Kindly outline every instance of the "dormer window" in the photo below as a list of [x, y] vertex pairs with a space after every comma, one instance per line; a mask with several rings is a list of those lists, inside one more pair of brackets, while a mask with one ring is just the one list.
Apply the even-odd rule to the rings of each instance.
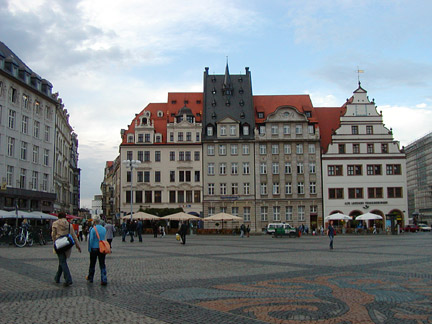
[[258, 112], [258, 118], [262, 119], [263, 117], [264, 119], [264, 113], [262, 112]]
[[310, 111], [305, 111], [305, 113], [306, 117], [310, 118], [311, 116], [312, 115]]
[[243, 135], [249, 135], [249, 126], [248, 125], [244, 125], [243, 128]]
[[157, 134], [155, 138], [155, 142], [157, 143], [161, 143], [162, 141], [162, 136], [159, 134]]
[[226, 106], [230, 106], [230, 101], [228, 100], [226, 100], [225, 104]]
[[231, 95], [231, 90], [229, 89], [225, 89], [224, 92], [225, 95]]
[[239, 104], [241, 105], [239, 106], [244, 106], [244, 103], [245, 105], [243, 98], [242, 100], [240, 100]]
[[217, 89], [213, 88], [212, 93], [214, 96], [216, 94], [216, 90]]
[[241, 82], [239, 83], [243, 82], [243, 79], [241, 75], [238, 79], [238, 82]]
[[145, 125], [147, 124], [147, 120], [149, 119], [146, 118], [142, 118], [142, 123], [140, 124]]
[[134, 138], [133, 135], [129, 135], [128, 138], [128, 143], [133, 143], [134, 142]]
[[214, 76], [212, 76], [211, 80], [213, 83], [216, 82], [216, 77]]
[[213, 136], [213, 127], [211, 126], [207, 126], [207, 136]]
[[240, 94], [243, 94], [244, 92], [243, 88], [240, 88], [239, 91]]
[[213, 99], [212, 104], [213, 107], [216, 106], [216, 101], [214, 100]]
[[162, 111], [158, 111], [157, 114], [158, 117], [163, 117], [163, 112]]

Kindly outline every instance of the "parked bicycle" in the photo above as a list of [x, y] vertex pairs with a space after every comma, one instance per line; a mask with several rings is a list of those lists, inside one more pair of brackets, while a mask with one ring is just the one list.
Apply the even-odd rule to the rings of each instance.
[[43, 235], [43, 231], [42, 228], [39, 228], [38, 233], [37, 232], [38, 236], [39, 244], [41, 245], [45, 245], [47, 242]]
[[15, 240], [15, 242], [14, 240], [16, 246], [21, 248], [25, 246], [25, 245], [32, 246], [33, 244], [33, 240], [32, 235], [30, 231], [23, 227], [21, 227], [20, 226], [18, 235], [16, 235]]

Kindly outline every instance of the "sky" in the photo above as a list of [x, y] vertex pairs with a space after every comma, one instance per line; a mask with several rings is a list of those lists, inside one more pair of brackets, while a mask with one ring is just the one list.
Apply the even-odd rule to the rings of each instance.
[[254, 95], [309, 94], [315, 107], [340, 107], [357, 87], [359, 75], [362, 86], [375, 101], [378, 111], [382, 111], [385, 126], [393, 130], [394, 137], [403, 147], [430, 132], [432, 128], [432, 23], [430, 16], [432, 1], [426, 0], [331, 0], [233, 0], [229, 1], [205, 0], [161, 0], [157, 1], [137, 0], [73, 0], [0, 0], [0, 39], [35, 72], [53, 84], [53, 92], [58, 92], [70, 115], [70, 123], [79, 138], [79, 166], [81, 170], [81, 207], [90, 208], [93, 196], [99, 194], [106, 161], [112, 161], [118, 156], [121, 129], [126, 129], [136, 115], [150, 102], [166, 102], [168, 92], [203, 92], [203, 74], [206, 66], [210, 73], [223, 74], [228, 56], [230, 72], [234, 74], [245, 73], [245, 66], [250, 68]]

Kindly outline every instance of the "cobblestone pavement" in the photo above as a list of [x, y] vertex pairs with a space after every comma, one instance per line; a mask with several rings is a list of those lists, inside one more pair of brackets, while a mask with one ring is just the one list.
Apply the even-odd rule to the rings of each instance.
[[[113, 243], [113, 254], [107, 256], [108, 286], [102, 286], [96, 281], [92, 285], [85, 280], [89, 259], [87, 251], [79, 254], [75, 248], [69, 263], [74, 282], [72, 286], [66, 287], [53, 283], [58, 262], [49, 245], [20, 248], [4, 245], [0, 246], [0, 323], [186, 323], [332, 323], [432, 323], [432, 233], [409, 233], [395, 236], [389, 235], [338, 235], [335, 239], [335, 250], [328, 250], [328, 237], [312, 236], [297, 238], [273, 238], [269, 236], [252, 236], [248, 238], [229, 236], [188, 236], [186, 245], [178, 244], [173, 235], [155, 239], [151, 235], [144, 236], [144, 242], [124, 243], [117, 236]], [[98, 268], [95, 278], [99, 278]]]

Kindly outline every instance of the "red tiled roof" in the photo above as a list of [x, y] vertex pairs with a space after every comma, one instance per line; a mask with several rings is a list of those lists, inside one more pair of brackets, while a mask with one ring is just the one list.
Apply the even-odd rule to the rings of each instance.
[[[134, 118], [123, 136], [122, 145], [128, 145], [127, 140], [127, 135], [135, 132], [135, 126], [145, 111], [149, 111], [151, 114], [151, 119], [155, 129], [155, 133], [162, 134], [162, 143], [167, 143], [167, 123], [171, 123], [174, 122], [174, 117], [170, 114], [177, 114], [179, 110], [185, 106], [190, 108], [195, 117], [196, 122], [202, 122], [203, 98], [203, 93], [168, 93], [168, 103], [150, 103], [139, 113]], [[157, 116], [158, 111], [164, 112], [162, 117]]]
[[341, 107], [316, 107], [314, 111], [318, 119], [319, 126], [321, 139], [320, 143], [323, 154], [327, 152], [328, 146], [331, 142], [333, 132], [337, 130], [340, 126], [340, 118], [346, 111], [346, 107], [345, 106]]

